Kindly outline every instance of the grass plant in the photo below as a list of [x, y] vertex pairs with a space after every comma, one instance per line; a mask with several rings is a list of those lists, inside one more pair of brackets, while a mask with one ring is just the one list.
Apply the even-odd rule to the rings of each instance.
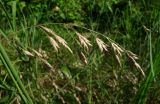
[[4, 1], [0, 0], [0, 11], [2, 11], [0, 23], [0, 51], [0, 103], [6, 103], [15, 104], [19, 103], [32, 104], [82, 104], [128, 104], [158, 104], [160, 95], [159, 84], [159, 74], [160, 50], [159, 46], [160, 42], [159, 29], [160, 17], [159, 9], [148, 4], [145, 0], [138, 1], [128, 0], [130, 1], [121, 0], [79, 1], [81, 0], [66, 2], [62, 1], [43, 1], [43, 6], [41, 0], [28, 2], [29, 1], [20, 1], [16, 0], [12, 1]]

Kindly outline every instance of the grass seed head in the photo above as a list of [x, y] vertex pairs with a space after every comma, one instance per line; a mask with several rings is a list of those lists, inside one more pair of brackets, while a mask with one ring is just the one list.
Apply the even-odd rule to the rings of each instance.
[[99, 49], [100, 47], [101, 52], [106, 51], [108, 51], [107, 47], [109, 46], [101, 40], [102, 39], [96, 38], [96, 44], [97, 42]]
[[87, 58], [86, 57], [82, 51], [79, 55], [80, 58], [84, 64], [88, 64]]
[[42, 58], [43, 57], [42, 54], [37, 51], [33, 49], [32, 50], [38, 57]]
[[80, 98], [75, 94], [77, 93], [74, 93], [74, 97], [76, 100], [78, 104], [81, 104]]
[[123, 51], [124, 52], [122, 48], [120, 48], [117, 44], [113, 43], [111, 43], [111, 45], [114, 50], [114, 52], [120, 56], [122, 56]]
[[122, 48], [121, 48], [116, 44], [112, 42], [111, 45], [114, 51], [115, 55], [115, 57], [120, 67], [121, 67], [121, 60], [120, 60], [122, 56], [123, 51], [124, 52]]
[[144, 24], [143, 27], [145, 30], [146, 31], [150, 31], [152, 30], [148, 29]]
[[135, 61], [135, 65], [137, 69], [139, 69], [143, 76], [145, 76], [145, 74], [143, 70], [140, 65], [136, 62]]
[[55, 71], [52, 66], [47, 60], [43, 59], [40, 60], [45, 64], [43, 65], [46, 65], [52, 72], [56, 72]]
[[76, 32], [77, 35], [82, 46], [87, 49], [88, 52], [90, 46], [92, 46], [92, 45], [88, 39], [80, 34], [81, 33]]
[[[40, 28], [42, 28], [46, 33], [47, 31], [48, 35], [53, 35], [59, 43], [60, 43], [66, 48], [73, 54], [72, 50], [70, 48], [67, 43], [62, 37], [58, 36], [55, 32], [48, 28], [43, 26], [40, 26]], [[55, 49], [57, 52], [59, 47], [56, 41], [50, 36], [48, 36], [49, 39], [51, 43]]]
[[[131, 62], [133, 66], [134, 66], [138, 69], [139, 69], [143, 76], [145, 76], [145, 74], [143, 70], [140, 65], [136, 62], [137, 57], [131, 55], [127, 53], [127, 56], [129, 60], [129, 62]], [[134, 55], [135, 55], [135, 54], [134, 53]]]
[[23, 50], [24, 54], [25, 54], [30, 57], [34, 57], [34, 55], [30, 52], [26, 50]]
[[39, 26], [40, 28], [44, 30], [44, 31], [50, 35], [55, 35], [55, 32], [48, 28], [43, 26]]
[[120, 67], [122, 66], [121, 61], [119, 55], [115, 54], [115, 57]]
[[41, 49], [40, 47], [39, 49], [39, 53], [41, 53], [44, 59], [48, 59], [50, 57], [48, 56], [46, 51]]
[[73, 52], [70, 48], [65, 40], [61, 37], [57, 35], [55, 35], [56, 40], [60, 43], [66, 48], [73, 54]]
[[54, 48], [56, 51], [57, 53], [59, 48], [60, 48], [58, 44], [55, 40], [56, 39], [54, 39], [50, 36], [48, 36], [48, 40], [49, 39], [51, 44]]
[[130, 51], [127, 51], [127, 55], [131, 57], [136, 60], [140, 58], [137, 57], [137, 55]]

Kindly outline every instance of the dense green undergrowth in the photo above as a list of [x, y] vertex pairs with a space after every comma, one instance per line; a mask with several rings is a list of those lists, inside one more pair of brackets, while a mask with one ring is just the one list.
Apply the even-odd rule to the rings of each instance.
[[51, 104], [59, 104], [63, 103], [72, 104], [119, 104], [130, 104], [156, 104], [160, 103], [159, 85], [160, 47], [159, 49], [160, 39], [160, 15], [159, 8], [156, 4], [156, 0], [153, 3], [148, 1], [142, 0], [138, 1], [128, 0], [129, 1], [121, 0], [69, 0], [68, 2], [63, 0], [16, 0], [12, 1], [8, 0], [0, 1], [0, 25], [0, 79], [0, 103], [4, 103], [15, 104], [20, 103]]

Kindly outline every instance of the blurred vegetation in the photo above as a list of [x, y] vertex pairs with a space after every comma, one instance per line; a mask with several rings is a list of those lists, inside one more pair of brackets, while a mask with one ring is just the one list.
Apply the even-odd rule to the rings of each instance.
[[160, 103], [159, 66], [160, 68], [160, 21], [159, 2], [155, 0], [151, 1], [143, 0], [62, 0], [0, 0], [0, 47], [1, 45], [0, 54], [0, 103], [5, 104], [7, 103], [12, 104], [26, 103], [43, 104], [59, 104], [63, 103], [68, 104], [118, 104], [116, 103], [124, 104], [128, 103], [139, 104], [156, 104]]

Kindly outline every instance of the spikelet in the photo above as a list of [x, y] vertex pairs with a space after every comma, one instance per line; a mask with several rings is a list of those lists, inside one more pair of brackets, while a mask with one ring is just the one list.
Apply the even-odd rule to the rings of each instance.
[[131, 84], [137, 84], [138, 83], [138, 79], [132, 72], [128, 71], [126, 75], [125, 73], [125, 78], [131, 82], [133, 83]]
[[127, 56], [129, 60], [130, 61], [131, 61], [134, 66], [138, 69], [139, 69], [143, 76], [145, 76], [145, 74], [143, 70], [140, 65], [136, 62], [136, 59], [138, 59], [138, 57], [136, 57], [136, 55], [129, 51], [127, 51]]
[[79, 52], [79, 56], [81, 60], [84, 64], [88, 64], [87, 58], [86, 57], [82, 51], [80, 54]]
[[64, 39], [57, 35], [55, 35], [56, 40], [60, 43], [66, 48], [73, 54], [73, 52], [67, 44], [67, 43]]
[[116, 44], [112, 42], [111, 45], [114, 51], [115, 55], [115, 57], [120, 67], [121, 67], [121, 62], [120, 58], [122, 57], [122, 53], [124, 52], [122, 48], [121, 48]]
[[74, 93], [74, 98], [76, 99], [77, 103], [77, 104], [81, 104], [80, 98], [75, 94], [77, 93]]
[[32, 50], [38, 57], [42, 58], [43, 57], [42, 54], [37, 51], [33, 49]]
[[59, 87], [55, 82], [54, 80], [52, 84], [55, 89], [59, 99], [62, 101], [62, 104], [66, 104], [66, 103], [63, 97], [59, 94], [59, 90], [60, 88]]
[[[73, 54], [72, 50], [70, 48], [67, 43], [62, 37], [58, 36], [55, 32], [48, 28], [43, 26], [40, 26], [40, 28], [41, 28], [50, 35], [53, 35], [58, 42], [60, 43], [66, 48]], [[54, 46], [55, 50], [58, 51], [58, 44], [56, 44], [56, 41], [52, 38], [51, 40], [51, 37], [49, 37], [50, 41], [51, 41], [53, 46]], [[53, 43], [54, 43], [54, 44], [53, 45]]]
[[114, 48], [114, 53], [115, 51], [117, 55], [118, 53], [118, 56], [122, 56], [122, 52], [124, 52], [122, 48], [120, 48], [117, 44], [113, 43], [111, 43], [113, 50]]
[[106, 51], [108, 51], [107, 47], [109, 46], [101, 40], [102, 39], [96, 38], [96, 44], [97, 42], [99, 49], [100, 47], [101, 52]]
[[51, 44], [54, 48], [56, 51], [57, 53], [59, 48], [60, 48], [57, 42], [50, 36], [48, 36], [48, 40], [49, 39]]
[[43, 26], [38, 26], [50, 35], [54, 35], [55, 33], [55, 32], [48, 28]]
[[143, 27], [145, 30], [146, 31], [150, 31], [152, 30], [148, 29], [144, 24]]
[[46, 52], [47, 51], [45, 51], [40, 48], [39, 49], [39, 53], [41, 53], [44, 59], [48, 59], [49, 58]]
[[80, 34], [81, 33], [76, 32], [77, 35], [82, 46], [87, 49], [87, 52], [89, 50], [89, 46], [93, 46], [92, 45], [88, 39]]
[[52, 72], [56, 72], [55, 71], [50, 63], [46, 60], [41, 58], [40, 60], [44, 63], [44, 65], [48, 66], [46, 67], [49, 68]]
[[23, 49], [24, 54], [25, 54], [30, 57], [34, 57], [34, 55], [30, 52], [26, 50]]
[[140, 58], [137, 57], [137, 55], [130, 51], [127, 51], [127, 54], [131, 57], [136, 60]]

